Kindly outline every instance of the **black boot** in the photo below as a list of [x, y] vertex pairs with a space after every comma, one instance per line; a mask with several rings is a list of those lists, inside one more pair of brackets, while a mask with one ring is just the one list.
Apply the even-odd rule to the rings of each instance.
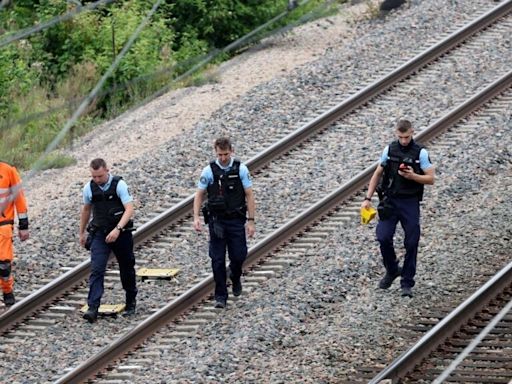
[[87, 311], [84, 313], [83, 318], [87, 320], [89, 323], [93, 323], [97, 320], [98, 314], [98, 307], [93, 306], [89, 306]]
[[11, 292], [9, 293], [3, 293], [3, 299], [5, 306], [9, 307], [15, 304], [15, 298], [13, 293]]
[[231, 273], [230, 278], [232, 282], [232, 291], [234, 296], [240, 296], [242, 292], [242, 286], [240, 276], [238, 278], [234, 278], [232, 274]]
[[123, 315], [125, 317], [130, 316], [135, 314], [136, 310], [136, 299], [132, 299], [128, 301], [127, 300], [125, 307], [125, 309]]

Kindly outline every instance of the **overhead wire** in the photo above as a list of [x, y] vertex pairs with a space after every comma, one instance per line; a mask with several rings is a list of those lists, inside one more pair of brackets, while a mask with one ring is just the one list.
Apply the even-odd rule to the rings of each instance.
[[[279, 14], [247, 34], [221, 49], [215, 49], [211, 51], [202, 59], [196, 64], [188, 70], [174, 79], [169, 83], [141, 101], [128, 110], [132, 111], [163, 95], [171, 89], [177, 83], [185, 79], [209, 63], [221, 54], [228, 53], [240, 48], [253, 41], [254, 37], [269, 26], [286, 17], [289, 13], [297, 8], [297, 7], [292, 10], [287, 10]], [[279, 29], [272, 31], [267, 34], [260, 35], [259, 39], [285, 32], [309, 20], [319, 13], [319, 9], [324, 9], [335, 1], [333, 0], [327, 0], [318, 7], [302, 17], [297, 21]], [[297, 6], [304, 6], [312, 0], [304, 0]]]
[[46, 158], [59, 144], [64, 138], [75, 123], [101, 89], [104, 84], [118, 66], [141, 32], [143, 28], [147, 25], [149, 21], [164, 0], [156, 0], [151, 9], [136, 29], [113, 62], [96, 85], [82, 102], [61, 130], [47, 147], [42, 155], [37, 159], [27, 175], [29, 180], [40, 168]]
[[[113, 91], [118, 92], [124, 90], [130, 86], [155, 77], [170, 74], [178, 68], [188, 67], [196, 62], [191, 69], [174, 79], [169, 83], [141, 101], [131, 107], [126, 111], [131, 111], [144, 105], [167, 92], [177, 83], [185, 79], [192, 74], [212, 61], [219, 55], [223, 53], [228, 53], [243, 48], [255, 40], [255, 36], [258, 36], [257, 40], [284, 33], [315, 18], [324, 11], [331, 5], [335, 3], [335, 0], [327, 0], [297, 20], [281, 28], [264, 33], [257, 34], [273, 23], [277, 22], [288, 14], [291, 10], [281, 13], [272, 19], [222, 49], [215, 49], [204, 55], [189, 59], [166, 68], [160, 69], [152, 73], [135, 78], [123, 83], [114, 85], [98, 93], [96, 96], [100, 98], [109, 94]], [[8, 121], [0, 126], [0, 132], [7, 128], [28, 123], [31, 121], [40, 119], [59, 111], [73, 107], [79, 102], [75, 99], [40, 112], [35, 112], [15, 121]], [[312, 0], [303, 0], [298, 6], [304, 6]]]
[[52, 19], [32, 27], [27, 28], [19, 31], [0, 40], [0, 48], [9, 44], [13, 42], [24, 38], [48, 28], [49, 28], [61, 22], [72, 18], [81, 13], [88, 11], [93, 10], [103, 5], [106, 5], [117, 0], [100, 0], [96, 2], [89, 4], [85, 6], [78, 6], [73, 10], [65, 14], [57, 16]]
[[[41, 167], [48, 156], [57, 147], [67, 134], [92, 101], [99, 93], [106, 81], [118, 66], [141, 32], [164, 0], [156, 0], [153, 6], [146, 16], [138, 26], [113, 62], [96, 85], [83, 100], [80, 105], [45, 150], [35, 162], [27, 173], [25, 178], [25, 182], [31, 179]], [[213, 58], [222, 53], [226, 53], [240, 47], [267, 27], [289, 14], [292, 10], [288, 10], [278, 15], [241, 38], [221, 49], [214, 50], [202, 60], [187, 71], [172, 81], [171, 84], [176, 83], [187, 77], [212, 60]], [[171, 88], [167, 85], [131, 109], [137, 108], [164, 93]], [[303, 0], [299, 5], [300, 7], [312, 0]], [[103, 0], [93, 4], [97, 5], [101, 2], [111, 2], [115, 0]], [[330, 4], [334, 0], [328, 0], [323, 4]], [[4, 204], [0, 204], [0, 211], [4, 208]], [[281, 31], [289, 29], [285, 27], [278, 30]], [[307, 21], [307, 18], [302, 18], [303, 22]]]

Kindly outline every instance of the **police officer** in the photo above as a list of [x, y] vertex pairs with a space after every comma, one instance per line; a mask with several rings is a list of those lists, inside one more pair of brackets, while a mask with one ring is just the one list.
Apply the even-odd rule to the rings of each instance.
[[[386, 146], [381, 156], [380, 164], [375, 171], [370, 181], [366, 197], [361, 206], [368, 209], [371, 205], [371, 199], [375, 191], [378, 191], [380, 201], [378, 206], [379, 220], [376, 230], [377, 239], [380, 244], [380, 248], [386, 273], [379, 283], [379, 288], [388, 289], [397, 277], [401, 275], [401, 296], [413, 297], [412, 288], [415, 282], [417, 252], [420, 235], [420, 202], [422, 198], [425, 184], [434, 184], [434, 166], [431, 164], [427, 150], [413, 140], [413, 127], [408, 120], [402, 119], [397, 123], [396, 130], [397, 140]], [[393, 244], [393, 239], [398, 221], [402, 226], [405, 234], [404, 245], [406, 253], [404, 259], [403, 268], [399, 267]]]
[[13, 292], [14, 278], [12, 272], [13, 250], [13, 227], [16, 214], [18, 218], [18, 235], [21, 241], [29, 239], [27, 205], [20, 177], [15, 167], [7, 163], [0, 161], [0, 284], [2, 289], [4, 304], [8, 307], [15, 304], [15, 297]]
[[228, 295], [226, 284], [227, 275], [225, 261], [226, 246], [230, 262], [229, 266], [233, 295], [238, 297], [242, 291], [241, 276], [243, 263], [247, 255], [246, 232], [251, 238], [255, 232], [255, 204], [250, 176], [248, 169], [243, 163], [233, 157], [233, 148], [229, 138], [221, 137], [216, 140], [214, 144], [217, 159], [204, 168], [201, 174], [194, 200], [194, 219], [193, 226], [196, 231], [202, 231], [202, 226], [200, 216], [201, 207], [206, 193], [208, 198], [207, 202], [203, 210], [210, 234], [209, 251], [215, 283], [215, 308], [222, 308], [226, 306]]
[[[132, 198], [128, 191], [127, 185], [121, 177], [111, 175], [105, 161], [98, 157], [90, 162], [90, 171], [92, 179], [83, 189], [83, 203], [80, 220], [80, 244], [91, 250], [91, 271], [89, 281], [88, 308], [83, 317], [91, 323], [96, 321], [102, 295], [104, 291], [104, 277], [109, 256], [111, 251], [114, 253], [119, 264], [121, 282], [126, 295], [126, 304], [123, 316], [135, 314], [137, 287], [136, 289], [135, 262], [133, 250], [133, 240], [131, 230], [133, 226], [132, 218], [134, 211]], [[91, 211], [93, 217], [89, 223]]]

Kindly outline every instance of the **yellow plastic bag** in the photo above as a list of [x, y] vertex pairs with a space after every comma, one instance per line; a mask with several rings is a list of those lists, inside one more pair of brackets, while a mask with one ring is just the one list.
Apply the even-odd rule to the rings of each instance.
[[375, 208], [371, 207], [367, 208], [361, 208], [360, 212], [361, 218], [361, 223], [364, 224], [369, 224], [374, 217], [376, 216], [377, 212], [377, 211]]

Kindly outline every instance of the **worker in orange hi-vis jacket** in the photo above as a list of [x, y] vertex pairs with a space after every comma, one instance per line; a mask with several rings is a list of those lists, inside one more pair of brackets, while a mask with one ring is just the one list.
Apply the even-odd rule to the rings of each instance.
[[14, 279], [12, 273], [13, 249], [13, 230], [15, 215], [16, 213], [18, 220], [18, 234], [21, 241], [29, 239], [27, 207], [26, 200], [22, 188], [21, 179], [15, 167], [0, 161], [0, 284], [3, 294], [4, 304], [9, 307], [15, 303], [13, 288]]

